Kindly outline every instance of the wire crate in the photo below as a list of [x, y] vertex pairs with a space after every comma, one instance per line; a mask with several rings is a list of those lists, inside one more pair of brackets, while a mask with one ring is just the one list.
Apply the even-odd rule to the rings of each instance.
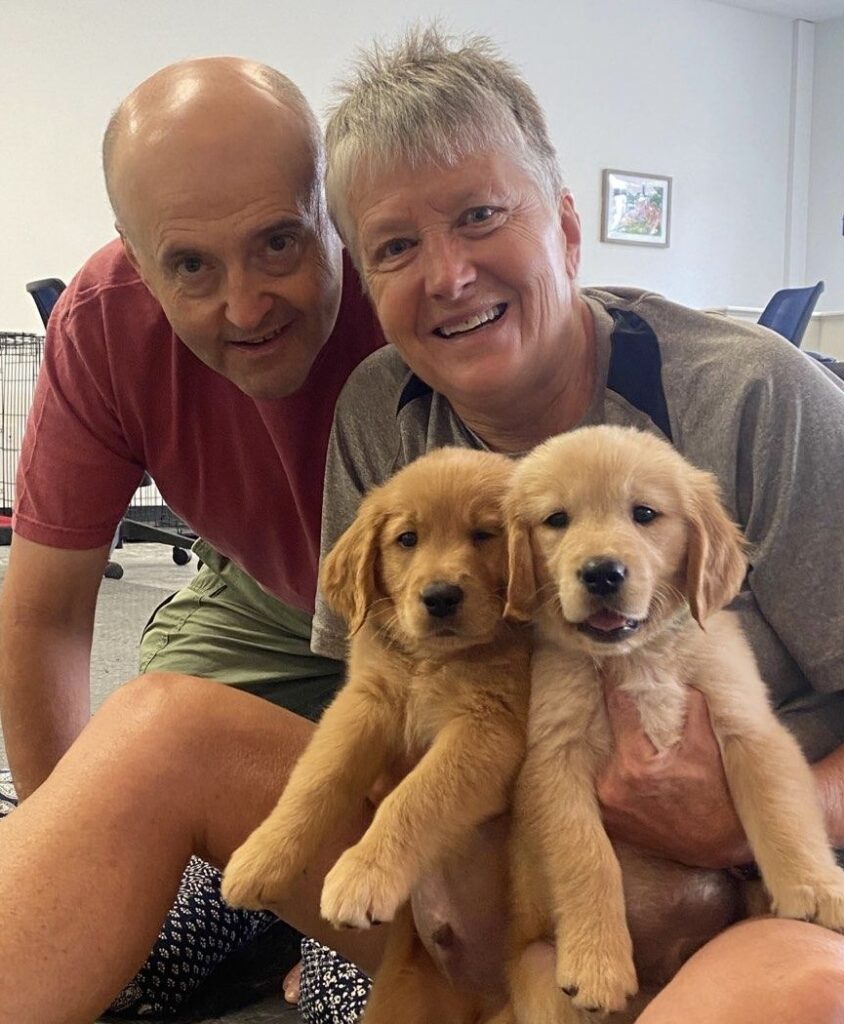
[[43, 353], [43, 336], [33, 334], [0, 332], [0, 512], [10, 516], [15, 496], [15, 476], [27, 418]]
[[[17, 467], [27, 419], [43, 354], [44, 336], [33, 334], [0, 332], [0, 516], [10, 516], [15, 503], [15, 483]], [[127, 540], [157, 540], [167, 543], [166, 538], [153, 536], [150, 531], [143, 531], [143, 526], [161, 529], [177, 535], [176, 545], [188, 546], [193, 536], [184, 522], [169, 509], [154, 482], [147, 476], [144, 483], [136, 492], [127, 510], [122, 533]], [[142, 528], [133, 529], [132, 522]]]

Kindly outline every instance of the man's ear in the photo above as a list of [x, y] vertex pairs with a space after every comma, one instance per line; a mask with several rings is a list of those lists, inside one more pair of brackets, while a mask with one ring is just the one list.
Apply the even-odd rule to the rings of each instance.
[[329, 606], [347, 622], [349, 634], [353, 635], [361, 628], [371, 606], [381, 595], [378, 589], [375, 570], [380, 532], [384, 517], [377, 505], [368, 496], [362, 503], [355, 520], [341, 536], [324, 560], [320, 573], [320, 586]]
[[125, 230], [120, 223], [116, 221], [114, 226], [122, 242], [125, 254], [130, 264], [137, 273], [142, 276], [138, 259], [134, 249], [126, 234]]
[[511, 515], [508, 524], [508, 576], [507, 599], [503, 617], [524, 622], [529, 621], [533, 615], [536, 601], [537, 585], [528, 525], [515, 515]]

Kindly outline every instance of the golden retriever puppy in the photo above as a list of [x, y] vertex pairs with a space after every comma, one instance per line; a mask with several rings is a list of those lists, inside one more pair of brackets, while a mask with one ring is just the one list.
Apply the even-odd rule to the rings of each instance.
[[512, 1006], [500, 1019], [526, 1024], [559, 1024], [583, 1019], [583, 1011], [619, 1011], [638, 988], [617, 857], [603, 828], [594, 783], [612, 750], [603, 691], [617, 686], [634, 698], [646, 733], [659, 750], [673, 745], [681, 736], [689, 686], [704, 693], [721, 750], [729, 787], [777, 915], [815, 921], [834, 929], [844, 928], [844, 875], [832, 856], [811, 772], [798, 746], [771, 711], [764, 684], [735, 616], [721, 610], [739, 591], [746, 571], [742, 537], [723, 509], [714, 477], [691, 466], [666, 441], [629, 428], [589, 427], [547, 441], [523, 460], [515, 472], [508, 501], [512, 537], [514, 593], [537, 593], [537, 607], [507, 610], [536, 618], [527, 754], [516, 791], [513, 859], [514, 944], [510, 978]]
[[325, 560], [320, 582], [327, 601], [348, 623], [351, 639], [348, 680], [325, 713], [311, 741], [297, 763], [276, 808], [233, 855], [223, 878], [223, 895], [231, 904], [257, 908], [277, 903], [307, 867], [349, 805], [361, 802], [380, 775], [407, 763], [415, 766], [380, 804], [365, 835], [339, 859], [324, 881], [320, 913], [334, 925], [361, 928], [396, 918], [365, 1016], [367, 1024], [437, 1024], [484, 1019], [483, 996], [459, 996], [434, 969], [413, 931], [407, 900], [420, 879], [456, 850], [477, 824], [507, 809], [515, 776], [523, 756], [529, 682], [530, 633], [525, 625], [506, 621], [508, 546], [502, 505], [514, 466], [504, 455], [444, 448], [414, 462], [364, 498], [357, 517]]

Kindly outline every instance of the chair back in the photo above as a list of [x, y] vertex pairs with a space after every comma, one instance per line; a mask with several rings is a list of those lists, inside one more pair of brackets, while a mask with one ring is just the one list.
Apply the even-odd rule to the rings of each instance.
[[824, 289], [824, 282], [820, 281], [812, 287], [785, 289], [775, 292], [760, 317], [758, 323], [780, 334], [799, 348], [808, 323], [819, 297]]
[[65, 287], [64, 282], [58, 279], [52, 278], [31, 282], [26, 285], [26, 290], [32, 295], [43, 323], [46, 328], [52, 310]]

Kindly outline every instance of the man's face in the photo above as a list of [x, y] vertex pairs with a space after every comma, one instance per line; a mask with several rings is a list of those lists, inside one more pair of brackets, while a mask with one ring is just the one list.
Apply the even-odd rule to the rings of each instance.
[[569, 196], [554, 205], [522, 166], [506, 154], [491, 152], [472, 155], [451, 167], [396, 168], [356, 187], [349, 201], [360, 263], [382, 327], [414, 372], [450, 399], [463, 416], [496, 394], [528, 395], [559, 370], [560, 344], [576, 315], [574, 282], [579, 262], [579, 221]]
[[290, 113], [290, 131], [238, 140], [236, 130], [229, 139], [228, 125], [213, 125], [190, 141], [166, 136], [144, 152], [131, 154], [125, 182], [119, 182], [122, 200], [120, 207], [127, 253], [183, 343], [201, 360], [255, 399], [287, 396], [300, 388], [333, 328], [340, 302], [341, 276], [340, 244], [324, 216], [320, 219], [313, 158], [304, 133]]

